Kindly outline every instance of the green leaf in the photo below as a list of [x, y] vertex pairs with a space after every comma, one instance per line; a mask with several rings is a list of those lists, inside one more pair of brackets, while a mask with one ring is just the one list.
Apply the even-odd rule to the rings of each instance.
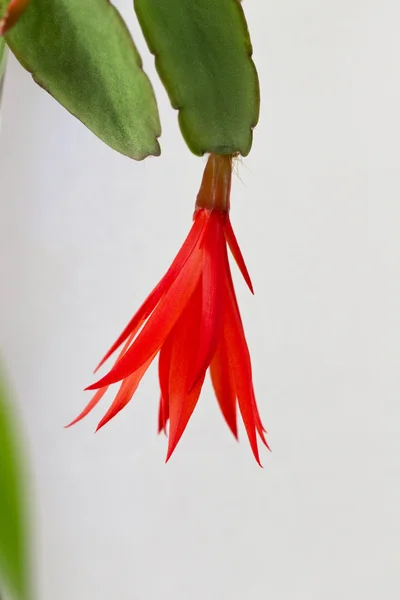
[[[31, 72], [35, 81], [46, 90], [108, 145], [125, 155], [140, 160], [149, 155], [160, 155], [160, 149], [157, 139], [161, 132], [155, 96], [149, 80], [143, 71], [141, 59], [126, 26], [117, 10], [106, 0], [33, 0], [12, 30], [6, 34], [6, 40], [10, 48], [22, 65]], [[0, 0], [0, 8], [4, 9], [9, 0]]]
[[12, 594], [12, 599], [25, 600], [29, 599], [28, 586], [28, 572], [26, 538], [26, 516], [24, 508], [24, 481], [22, 463], [20, 455], [20, 440], [17, 428], [10, 407], [3, 381], [0, 379], [0, 597], [3, 598], [2, 591], [7, 588]]
[[258, 121], [259, 109], [259, 91], [257, 73], [251, 57], [252, 48], [243, 11], [238, 0], [134, 0], [135, 9], [150, 50], [155, 56], [156, 68], [169, 95], [172, 106], [179, 110], [179, 121], [182, 133], [191, 151], [199, 156], [209, 151], [224, 154], [239, 152], [244, 156], [249, 153], [252, 142], [252, 130]]

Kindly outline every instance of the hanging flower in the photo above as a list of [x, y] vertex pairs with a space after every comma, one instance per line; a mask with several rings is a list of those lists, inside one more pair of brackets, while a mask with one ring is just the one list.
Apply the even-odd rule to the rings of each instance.
[[169, 441], [167, 455], [167, 461], [178, 443], [197, 404], [206, 373], [209, 368], [216, 396], [223, 415], [234, 436], [237, 437], [237, 409], [238, 405], [255, 459], [260, 464], [257, 440], [257, 433], [264, 444], [268, 447], [257, 406], [253, 387], [251, 361], [232, 280], [227, 251], [228, 246], [249, 288], [253, 292], [251, 281], [229, 219], [229, 207], [232, 167], [232, 156], [210, 154], [197, 199], [192, 228], [168, 271], [151, 293], [102, 360], [98, 368], [123, 344], [122, 349], [114, 365], [106, 375], [86, 389], [97, 390], [93, 398], [82, 412], [70, 425], [79, 421], [95, 407], [112, 383], [122, 382], [114, 400], [96, 429], [104, 425], [129, 403], [150, 363], [159, 355], [159, 379], [161, 392], [158, 429], [166, 431], [169, 420]]

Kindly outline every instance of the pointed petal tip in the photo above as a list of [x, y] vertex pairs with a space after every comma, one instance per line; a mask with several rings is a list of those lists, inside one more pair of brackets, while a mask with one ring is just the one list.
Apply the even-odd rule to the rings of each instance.
[[108, 418], [107, 420], [104, 416], [103, 419], [101, 419], [96, 428], [94, 433], [96, 434], [99, 430], [103, 428], [110, 419]]
[[[167, 454], [166, 459], [166, 463], [169, 461], [177, 446], [182, 436], [183, 432], [184, 431], [179, 432], [180, 431], [176, 432], [173, 438], [170, 435], [169, 440]], [[170, 433], [171, 435], [171, 431], [170, 429]]]
[[70, 428], [79, 422], [83, 417], [79, 416], [77, 417], [69, 423], [68, 424], [63, 426], [64, 429], [68, 429]]
[[257, 463], [260, 468], [264, 468], [261, 462], [259, 454], [258, 448], [256, 445], [255, 447], [251, 444], [250, 444], [253, 455]]
[[229, 430], [233, 436], [236, 440], [237, 441], [239, 441], [239, 433], [237, 424], [237, 420], [236, 422], [229, 422], [224, 418], [226, 423], [227, 423]]
[[[95, 375], [110, 357], [113, 353], [110, 349], [103, 357], [97, 365], [93, 372]], [[118, 357], [116, 362], [122, 357], [126, 350], [129, 345], [128, 343], [127, 343]], [[114, 353], [115, 351], [118, 348], [115, 348]]]
[[176, 444], [173, 445], [169, 444], [165, 461], [165, 463], [168, 463], [175, 449], [176, 445]]
[[112, 404], [108, 411], [103, 417], [98, 424], [96, 428], [95, 433], [96, 433], [101, 429], [110, 421], [117, 415], [120, 410], [115, 410], [113, 404]]
[[237, 426], [234, 428], [229, 425], [228, 424], [229, 429], [231, 432], [233, 436], [237, 442], [239, 441], [239, 437], [238, 433]]
[[259, 431], [258, 433], [261, 440], [261, 441], [266, 448], [271, 452], [273, 452], [272, 451], [268, 443], [263, 431]]
[[166, 425], [165, 425], [158, 427], [158, 434], [164, 433], [165, 436], [168, 437], [167, 429]]
[[66, 425], [62, 427], [65, 429], [66, 429], [70, 428], [79, 422], [86, 416], [86, 411], [85, 414], [80, 414], [74, 419], [69, 423]]
[[254, 290], [252, 282], [246, 265], [241, 251], [229, 218], [224, 225], [225, 237], [233, 257], [247, 285], [253, 295], [254, 295]]
[[258, 448], [251, 447], [253, 454], [254, 457], [258, 465], [262, 468], [263, 468], [263, 466], [260, 460], [259, 454], [258, 452]]
[[104, 386], [100, 385], [97, 385], [100, 383], [98, 382], [95, 383], [90, 385], [85, 388], [84, 387], [84, 391], [94, 391], [99, 389]]
[[158, 435], [161, 435], [159, 434], [164, 433], [165, 436], [168, 437], [166, 426], [159, 426], [158, 429]]

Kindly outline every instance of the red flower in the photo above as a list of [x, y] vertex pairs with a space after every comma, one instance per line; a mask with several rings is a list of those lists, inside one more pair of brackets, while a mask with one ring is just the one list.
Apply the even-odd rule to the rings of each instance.
[[229, 201], [232, 165], [232, 156], [211, 155], [208, 160], [196, 206], [193, 225], [178, 254], [165, 275], [146, 300], [100, 363], [99, 367], [123, 344], [123, 348], [110, 372], [87, 389], [98, 390], [85, 409], [70, 425], [75, 423], [87, 415], [107, 391], [109, 385], [123, 381], [111, 406], [99, 424], [98, 430], [118, 413], [131, 399], [148, 367], [158, 353], [161, 395], [159, 411], [159, 431], [165, 430], [169, 419], [169, 440], [167, 461], [171, 456], [185, 429], [198, 400], [208, 367], [216, 395], [223, 415], [233, 434], [237, 437], [237, 403], [241, 414], [254, 456], [260, 465], [257, 441], [257, 433], [268, 448], [254, 393], [250, 357], [231, 276], [227, 250], [228, 246], [249, 288], [253, 291], [251, 281], [229, 219]]

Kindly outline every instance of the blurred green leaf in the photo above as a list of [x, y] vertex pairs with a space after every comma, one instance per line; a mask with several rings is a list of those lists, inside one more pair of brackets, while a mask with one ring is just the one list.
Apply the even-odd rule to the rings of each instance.
[[252, 142], [252, 129], [258, 121], [259, 109], [259, 91], [257, 73], [251, 57], [252, 48], [243, 11], [238, 0], [134, 0], [135, 9], [150, 50], [155, 56], [156, 67], [170, 98], [173, 107], [179, 109], [179, 121], [182, 133], [190, 149], [199, 156], [207, 152], [249, 154]]
[[3, 77], [4, 77], [6, 63], [7, 53], [7, 48], [4, 39], [0, 37], [0, 131], [1, 129], [1, 107], [2, 101], [3, 85], [4, 81]]
[[[161, 132], [155, 96], [149, 80], [143, 71], [140, 57], [127, 28], [117, 10], [106, 0], [31, 0], [30, 4], [16, 25], [5, 37], [10, 48], [22, 65], [31, 72], [36, 82], [46, 90], [108, 145], [125, 155], [140, 160], [149, 155], [160, 155], [160, 149], [157, 139]], [[0, 0], [0, 8], [4, 10], [9, 0]]]
[[0, 86], [1, 84], [5, 68], [6, 58], [6, 49], [5, 40], [2, 38], [0, 38]]
[[16, 600], [25, 600], [29, 599], [28, 586], [28, 572], [26, 538], [26, 516], [24, 508], [24, 486], [25, 482], [20, 453], [20, 437], [11, 410], [4, 382], [0, 376], [0, 591], [0, 597], [3, 598], [2, 594], [4, 589], [8, 589]]

